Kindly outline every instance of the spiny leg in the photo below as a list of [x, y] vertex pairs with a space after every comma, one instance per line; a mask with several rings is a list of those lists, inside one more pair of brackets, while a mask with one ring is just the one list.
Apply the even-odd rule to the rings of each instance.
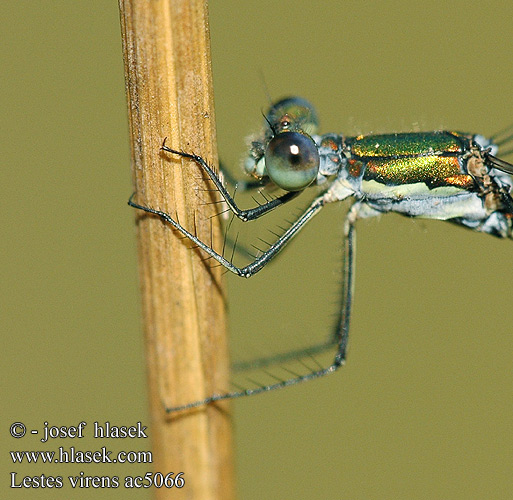
[[280, 380], [276, 383], [265, 385], [250, 389], [245, 389], [213, 395], [207, 398], [184, 405], [165, 409], [168, 413], [197, 407], [222, 400], [254, 395], [295, 385], [322, 377], [334, 372], [344, 364], [349, 331], [354, 276], [355, 234], [354, 226], [358, 213], [357, 209], [349, 212], [345, 220], [344, 268], [344, 277], [343, 282], [344, 288], [341, 318], [337, 329], [336, 342], [331, 342], [330, 345], [337, 344], [337, 351], [332, 363], [326, 367], [315, 370], [303, 375], [298, 375], [285, 380]]
[[345, 219], [344, 224], [344, 240], [343, 263], [342, 302], [339, 312], [335, 333], [332, 341], [338, 345], [337, 357], [343, 362], [346, 358], [346, 354], [349, 337], [349, 331], [354, 289], [355, 262], [356, 240], [355, 225], [361, 205], [357, 202], [352, 206]]
[[188, 159], [192, 160], [206, 172], [218, 190], [232, 212], [240, 219], [245, 222], [250, 220], [254, 220], [258, 218], [279, 206], [295, 198], [301, 191], [288, 192], [263, 204], [251, 209], [241, 210], [237, 205], [232, 197], [226, 189], [217, 174], [201, 156], [187, 153], [169, 148], [163, 144], [161, 150], [175, 154]]
[[358, 217], [358, 210], [361, 204], [355, 203], [346, 216], [344, 224], [344, 235], [342, 292], [340, 308], [335, 330], [326, 341], [304, 348], [289, 351], [271, 356], [259, 358], [252, 360], [232, 364], [232, 371], [237, 372], [262, 368], [283, 363], [303, 357], [311, 357], [325, 352], [333, 348], [334, 346], [343, 344], [344, 360], [345, 358], [345, 349], [347, 344], [353, 291], [354, 287], [354, 259], [355, 239], [354, 224]]
[[276, 365], [306, 357], [312, 357], [323, 353], [330, 349], [332, 349], [336, 343], [334, 336], [330, 336], [328, 340], [318, 344], [311, 346], [281, 353], [271, 356], [258, 358], [251, 360], [233, 363], [231, 368], [234, 373], [264, 368], [271, 366]]
[[[497, 146], [500, 150], [501, 156], [504, 157], [511, 155], [513, 153], [513, 149], [511, 145], [513, 141], [513, 123], [507, 127], [488, 138], [494, 146]], [[502, 149], [508, 144], [508, 148], [505, 150]]]
[[355, 275], [356, 235], [355, 223], [359, 219], [374, 217], [382, 215], [381, 212], [362, 202], [356, 202], [352, 206], [346, 216], [344, 223], [343, 275], [342, 286], [342, 301], [334, 334], [331, 340], [331, 345], [337, 344], [338, 348], [337, 356], [343, 362], [345, 359], [349, 336], [350, 324], [354, 291]]
[[241, 268], [237, 267], [202, 241], [196, 236], [188, 231], [178, 222], [165, 212], [138, 204], [133, 201], [134, 193], [129, 199], [128, 204], [133, 207], [154, 215], [158, 216], [164, 221], [168, 223], [194, 243], [228, 270], [239, 276], [249, 278], [258, 272], [278, 254], [283, 248], [303, 227], [308, 221], [322, 209], [326, 202], [323, 195], [316, 198], [300, 217], [264, 252], [259, 257], [249, 264]]
[[502, 146], [513, 141], [513, 123], [512, 123], [506, 127], [493, 135], [488, 139], [491, 141], [497, 146]]
[[[378, 215], [378, 212], [364, 204], [355, 203], [347, 215], [344, 227], [345, 238], [344, 247], [344, 256], [343, 301], [337, 329], [332, 342], [328, 342], [322, 345], [330, 345], [337, 344], [337, 352], [333, 361], [329, 366], [271, 384], [265, 385], [250, 389], [245, 389], [218, 394], [200, 400], [176, 407], [166, 408], [167, 413], [194, 408], [218, 401], [246, 396], [254, 395], [316, 379], [332, 373], [342, 366], [345, 360], [349, 331], [354, 279], [355, 232], [354, 225], [357, 218]], [[325, 196], [321, 196], [314, 200], [310, 206], [292, 225], [262, 256], [243, 268], [238, 268], [229, 262], [180, 225], [164, 212], [139, 205], [132, 201], [133, 194], [129, 201], [129, 205], [160, 217], [196, 244], [225, 267], [239, 276], [250, 277], [266, 265], [315, 214], [319, 212], [326, 202]]]

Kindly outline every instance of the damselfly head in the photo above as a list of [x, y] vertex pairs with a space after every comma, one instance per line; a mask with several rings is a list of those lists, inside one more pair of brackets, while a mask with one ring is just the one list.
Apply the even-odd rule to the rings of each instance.
[[317, 115], [312, 105], [304, 99], [299, 97], [288, 97], [278, 101], [272, 105], [266, 115], [263, 134], [258, 139], [252, 141], [248, 158], [245, 163], [245, 171], [260, 179], [266, 177], [277, 186], [287, 191], [300, 191], [312, 183], [317, 177], [319, 169], [320, 159], [317, 145], [311, 136], [316, 132], [318, 125]]

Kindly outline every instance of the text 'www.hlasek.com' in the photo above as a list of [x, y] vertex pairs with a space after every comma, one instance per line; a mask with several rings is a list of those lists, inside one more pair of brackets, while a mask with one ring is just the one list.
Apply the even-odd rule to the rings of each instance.
[[[177, 471], [155, 472], [147, 472], [142, 475], [98, 475], [90, 474], [83, 470], [71, 475], [49, 474], [47, 469], [50, 464], [86, 464], [151, 464], [153, 460], [151, 451], [135, 451], [129, 450], [113, 451], [102, 445], [97, 450], [83, 450], [76, 446], [59, 446], [51, 450], [13, 450], [9, 452], [14, 468], [32, 466], [46, 469], [45, 473], [25, 474], [20, 474], [14, 470], [10, 474], [10, 489], [58, 488], [69, 487], [74, 489], [85, 488], [125, 488], [129, 489], [154, 488], [181, 488], [185, 486], [184, 472]], [[128, 443], [147, 438], [147, 427], [138, 422], [131, 426], [121, 426], [113, 425], [109, 422], [95, 422], [87, 428], [88, 424], [82, 421], [76, 425], [66, 426], [54, 426], [45, 421], [42, 429], [30, 429], [22, 422], [13, 422], [10, 427], [10, 435], [17, 440], [36, 435], [37, 443], [57, 443], [89, 437], [105, 440], [123, 440]]]

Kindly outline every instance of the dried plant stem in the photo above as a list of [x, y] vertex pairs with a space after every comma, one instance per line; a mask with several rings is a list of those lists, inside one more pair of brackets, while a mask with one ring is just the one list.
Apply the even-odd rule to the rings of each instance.
[[[233, 498], [233, 473], [231, 451], [230, 417], [228, 407], [224, 404], [168, 415], [165, 408], [201, 399], [228, 387], [227, 351], [225, 335], [224, 300], [220, 268], [211, 269], [202, 255], [161, 220], [138, 213], [138, 247], [148, 372], [151, 422], [154, 456], [154, 470], [164, 474], [184, 472], [185, 486], [180, 490], [155, 489], [156, 498], [187, 498], [201, 500]], [[204, 240], [219, 245], [220, 233], [216, 218], [208, 219], [216, 210], [209, 187], [195, 164], [162, 154], [159, 149], [166, 135], [168, 145], [201, 155], [213, 163], [217, 163], [207, 7], [205, 0], [119, 0], [121, 17], [132, 152], [133, 172], [137, 202], [174, 214], [182, 224], [194, 231]]]

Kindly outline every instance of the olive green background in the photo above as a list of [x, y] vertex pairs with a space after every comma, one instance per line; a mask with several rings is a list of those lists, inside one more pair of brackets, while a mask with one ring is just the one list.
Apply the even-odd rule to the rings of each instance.
[[[1, 416], [1, 496], [5, 498], [149, 498], [149, 491], [109, 490], [8, 490], [10, 471], [23, 475], [137, 475], [152, 469], [145, 465], [12, 465], [7, 450], [53, 450], [74, 445], [78, 449], [148, 450], [149, 442], [93, 440], [90, 436], [93, 421], [125, 425], [147, 421], [133, 214], [126, 205], [131, 182], [120, 30], [116, 2], [88, 1], [65, 2], [5, 2], [0, 6], [2, 179]], [[511, 498], [513, 450], [513, 340], [512, 336], [513, 244], [436, 221], [418, 221], [392, 215], [359, 223], [356, 292], [348, 364], [339, 373], [320, 381], [234, 403], [239, 492], [241, 499], [436, 499]], [[300, 94], [316, 104], [323, 131], [356, 133], [445, 128], [491, 134], [513, 122], [513, 6], [499, 0], [467, 2], [257, 1], [223, 0], [210, 4], [219, 152], [225, 163], [235, 167], [244, 151], [244, 137], [260, 125], [267, 102], [261, 72], [273, 97]], [[248, 357], [265, 353], [268, 334], [274, 347], [286, 349], [299, 333], [316, 341], [325, 337], [336, 307], [342, 219], [346, 206], [327, 208], [273, 265], [251, 280], [229, 279], [231, 333], [237, 351]], [[9, 425], [17, 420], [39, 430], [45, 420], [52, 425], [74, 425], [87, 420], [87, 438], [40, 444], [33, 435], [19, 440], [9, 437]], [[184, 471], [186, 481], [194, 481], [194, 471]], [[293, 216], [282, 208], [282, 220]]]

